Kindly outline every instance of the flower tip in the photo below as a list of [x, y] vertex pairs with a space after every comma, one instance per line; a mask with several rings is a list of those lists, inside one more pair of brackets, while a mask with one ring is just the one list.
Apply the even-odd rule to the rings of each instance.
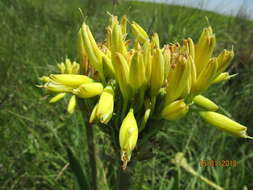
[[34, 85], [39, 88], [44, 88], [44, 85]]
[[246, 135], [245, 139], [246, 138], [253, 140], [253, 137]]

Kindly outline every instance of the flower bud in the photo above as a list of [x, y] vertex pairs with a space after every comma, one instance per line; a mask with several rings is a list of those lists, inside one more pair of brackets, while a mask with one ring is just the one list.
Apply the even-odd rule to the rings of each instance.
[[72, 96], [70, 99], [68, 106], [67, 111], [71, 114], [74, 112], [76, 104], [76, 97], [77, 96], [73, 95]]
[[143, 43], [147, 40], [149, 39], [148, 35], [144, 29], [139, 25], [135, 22], [134, 22], [130, 25], [132, 30], [132, 31], [136, 38], [139, 42]]
[[[118, 24], [114, 24], [112, 28], [111, 45], [111, 51], [113, 55], [114, 56], [117, 54], [115, 54], [116, 52], [120, 53], [125, 56], [127, 53], [127, 51], [124, 40], [125, 37], [123, 36], [121, 26]], [[113, 59], [115, 58], [113, 56]]]
[[150, 84], [151, 75], [152, 71], [152, 60], [151, 49], [151, 45], [149, 41], [146, 41], [143, 46], [143, 56], [145, 67], [146, 83], [149, 84]]
[[100, 97], [96, 111], [96, 116], [100, 121], [102, 123], [107, 124], [110, 120], [112, 117], [114, 106], [114, 92], [111, 86], [107, 86], [103, 91]]
[[159, 49], [155, 49], [152, 61], [152, 65], [151, 82], [151, 96], [156, 96], [163, 84], [164, 78], [164, 58], [161, 50]]
[[137, 51], [133, 57], [130, 65], [129, 78], [129, 84], [135, 91], [143, 86], [146, 81], [145, 74], [145, 66], [143, 58], [143, 56], [140, 51]]
[[251, 138], [253, 137], [249, 137], [246, 133], [247, 129], [248, 128], [240, 124], [221, 114], [215, 112], [209, 111], [202, 111], [201, 110], [200, 115], [204, 120], [218, 128], [236, 136], [244, 138]]
[[57, 64], [57, 65], [59, 69], [62, 74], [79, 74], [80, 65], [75, 62], [76, 61], [72, 62], [69, 60], [71, 59], [66, 58], [65, 61], [65, 63], [63, 63]]
[[83, 43], [85, 50], [85, 51], [87, 54], [92, 65], [97, 69], [99, 67], [98, 65], [99, 61], [96, 54], [91, 41], [88, 34], [89, 28], [84, 22], [81, 28], [81, 31]]
[[212, 81], [212, 84], [216, 84], [221, 82], [226, 81], [237, 75], [238, 74], [229, 75], [229, 73], [228, 72], [224, 72], [220, 74]]
[[195, 46], [195, 62], [197, 70], [197, 74], [198, 76], [205, 67], [206, 67], [213, 52], [216, 42], [215, 33], [214, 35], [211, 27], [207, 27], [209, 28], [204, 28], [198, 42]]
[[88, 55], [86, 51], [85, 50], [84, 43], [82, 35], [82, 28], [80, 28], [78, 32], [77, 43], [77, 48], [78, 56], [81, 66], [81, 72], [82, 74], [86, 74], [88, 73], [89, 65], [90, 67], [88, 60]]
[[217, 67], [218, 63], [216, 58], [211, 58], [206, 67], [202, 71], [199, 75], [194, 86], [192, 91], [196, 94], [200, 94], [206, 90], [210, 85], [214, 79], [217, 69]]
[[152, 48], [160, 48], [160, 46], [159, 37], [157, 33], [154, 33], [152, 37], [152, 41], [151, 39], [152, 43]]
[[185, 47], [187, 52], [191, 57], [194, 61], [195, 57], [195, 47], [193, 42], [191, 38], [187, 38], [189, 39], [184, 40], [184, 47]]
[[198, 95], [194, 97], [193, 102], [197, 105], [207, 110], [211, 111], [215, 111], [219, 109], [219, 107], [213, 102], [209, 99], [201, 95]]
[[51, 79], [47, 76], [43, 76], [39, 78], [40, 81], [45, 82], [49, 82], [50, 80]]
[[65, 73], [68, 74], [73, 74], [72, 71], [72, 64], [70, 60], [71, 59], [66, 58], [65, 61], [65, 68], [66, 66]]
[[58, 83], [62, 84], [63, 85], [74, 87], [77, 87], [82, 84], [85, 84], [93, 82], [93, 80], [87, 76], [83, 75], [66, 74], [52, 74], [49, 76], [52, 81]]
[[119, 135], [119, 139], [121, 150], [121, 159], [123, 162], [123, 169], [126, 169], [127, 164], [130, 160], [131, 156], [131, 154], [136, 145], [138, 137], [138, 128], [137, 123], [134, 116], [133, 110], [132, 108], [124, 119], [120, 128]]
[[90, 98], [101, 94], [103, 90], [103, 85], [100, 83], [96, 82], [92, 82], [92, 83], [83, 84], [81, 85], [77, 88], [72, 90], [72, 93], [76, 95], [81, 98]]
[[112, 63], [111, 58], [110, 60], [107, 56], [103, 56], [102, 59], [103, 69], [105, 76], [110, 76], [108, 77], [114, 78], [115, 76], [115, 70]]
[[50, 82], [47, 83], [43, 86], [42, 87], [49, 91], [56, 92], [72, 92], [72, 91], [74, 88], [70, 86], [64, 86], [66, 85]]
[[162, 118], [168, 120], [175, 120], [179, 119], [184, 116], [186, 116], [184, 115], [188, 112], [189, 108], [188, 105], [186, 105], [184, 101], [181, 99], [182, 100], [178, 100], [173, 102], [169, 104], [164, 107], [161, 113]]
[[167, 80], [168, 75], [171, 68], [171, 52], [169, 48], [169, 46], [165, 46], [164, 49], [163, 56], [164, 54], [164, 79]]
[[226, 70], [227, 66], [228, 67], [232, 60], [234, 56], [234, 53], [232, 49], [232, 51], [224, 50], [223, 50], [221, 54], [217, 57], [218, 62], [218, 66], [217, 73], [219, 74]]
[[65, 97], [66, 93], [60, 93], [58, 94], [52, 98], [50, 99], [49, 103], [54, 103], [60, 100]]
[[89, 123], [92, 123], [96, 121], [97, 119], [96, 115], [97, 111], [98, 104], [96, 104], [93, 109], [89, 119]]
[[57, 64], [57, 66], [60, 71], [60, 73], [64, 74], [66, 69], [65, 64], [63, 62], [59, 64]]
[[121, 19], [120, 25], [121, 25], [122, 34], [125, 35], [126, 35], [127, 31], [127, 19], [126, 15], [123, 15]]
[[[191, 87], [189, 86], [191, 81], [190, 74], [190, 66], [189, 57], [185, 57], [184, 55], [175, 53], [177, 55], [173, 55], [172, 57], [171, 64], [172, 65], [168, 75], [167, 81], [168, 85], [167, 83], [166, 93], [167, 91], [166, 98], [166, 104], [171, 102], [177, 99], [183, 95], [187, 95], [185, 93], [186, 91], [187, 85], [189, 89]], [[187, 94], [189, 90], [188, 88], [187, 92]]]
[[130, 95], [129, 92], [128, 84], [129, 78], [129, 66], [126, 60], [122, 54], [118, 53], [116, 53], [116, 58], [115, 69], [116, 79], [118, 83], [122, 94], [124, 98], [124, 99], [128, 99]]

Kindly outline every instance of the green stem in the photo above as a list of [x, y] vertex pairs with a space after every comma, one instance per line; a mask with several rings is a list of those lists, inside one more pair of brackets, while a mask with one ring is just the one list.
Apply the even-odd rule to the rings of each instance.
[[87, 114], [88, 113], [90, 113], [88, 105], [85, 104], [84, 100], [80, 100], [79, 98], [78, 104], [79, 102], [79, 107], [82, 113], [83, 118], [86, 130], [86, 136], [88, 149], [89, 163], [91, 170], [92, 186], [92, 190], [97, 190], [97, 170], [96, 155], [94, 139], [94, 131], [93, 126], [90, 125], [88, 121]]
[[118, 190], [130, 190], [131, 188], [131, 176], [129, 172], [127, 171], [125, 171], [120, 168], [119, 167], [118, 174]]

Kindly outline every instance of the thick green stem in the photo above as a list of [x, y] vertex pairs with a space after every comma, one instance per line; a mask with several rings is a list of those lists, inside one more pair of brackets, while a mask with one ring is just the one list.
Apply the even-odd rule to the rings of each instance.
[[119, 167], [118, 174], [118, 190], [130, 190], [131, 188], [131, 176], [129, 172], [127, 171], [125, 171], [120, 168]]
[[95, 190], [97, 190], [97, 171], [96, 156], [95, 147], [94, 138], [94, 134], [93, 127], [88, 125], [88, 122], [85, 122], [86, 128], [87, 142], [88, 148], [89, 160], [91, 168], [92, 185], [92, 189]]
[[85, 103], [83, 100], [79, 100], [79, 105], [80, 109], [82, 112], [83, 120], [85, 125], [86, 131], [86, 136], [88, 149], [89, 163], [91, 171], [92, 185], [92, 190], [97, 190], [97, 164], [95, 147], [94, 138], [94, 131], [93, 126], [90, 125], [88, 121], [87, 113], [89, 113], [89, 108]]

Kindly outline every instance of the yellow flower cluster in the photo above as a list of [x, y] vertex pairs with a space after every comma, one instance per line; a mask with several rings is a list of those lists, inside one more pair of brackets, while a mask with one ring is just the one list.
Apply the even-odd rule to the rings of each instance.
[[[131, 154], [136, 145], [138, 137], [138, 133], [150, 122], [154, 119], [176, 120], [186, 115], [192, 105], [197, 106], [201, 117], [211, 124], [230, 133], [240, 137], [249, 138], [246, 133], [247, 128], [228, 118], [215, 112], [219, 107], [209, 99], [201, 95], [211, 85], [230, 79], [233, 75], [224, 72], [229, 65], [234, 56], [233, 50], [223, 50], [217, 57], [213, 56], [214, 49], [216, 44], [216, 39], [211, 27], [204, 28], [196, 45], [191, 38], [183, 40], [181, 46], [179, 43], [160, 45], [158, 33], [155, 33], [150, 37], [144, 29], [135, 22], [129, 22], [124, 15], [119, 22], [116, 16], [110, 15], [110, 23], [106, 30], [106, 38], [104, 42], [100, 43], [96, 42], [90, 30], [89, 26], [83, 23], [78, 33], [78, 51], [80, 62], [80, 66], [67, 60], [58, 66], [62, 74], [54, 74], [41, 78], [45, 83], [43, 86], [46, 90], [59, 93], [49, 101], [53, 103], [63, 98], [68, 93], [72, 94], [68, 107], [68, 110], [71, 114], [74, 110], [76, 102], [76, 96], [79, 98], [91, 98], [96, 96], [100, 96], [94, 106], [93, 110], [90, 114], [90, 123], [97, 122], [105, 124], [109, 127], [118, 123], [113, 121], [119, 121], [122, 123], [120, 129], [114, 126], [113, 130], [119, 131], [119, 142], [121, 149], [121, 158], [123, 162], [123, 168], [126, 168], [127, 162], [131, 159]], [[127, 26], [129, 23], [134, 39], [128, 39]]]

